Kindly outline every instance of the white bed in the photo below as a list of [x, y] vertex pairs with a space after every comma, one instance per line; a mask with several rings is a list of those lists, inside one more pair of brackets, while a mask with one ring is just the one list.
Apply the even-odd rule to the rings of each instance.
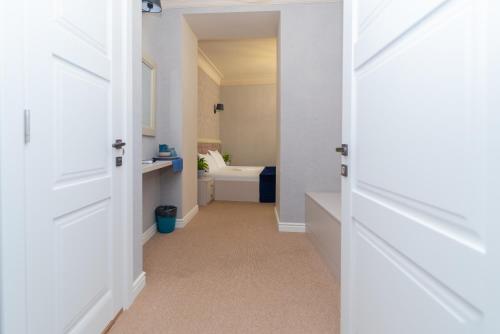
[[[203, 157], [209, 165], [209, 175], [214, 178], [214, 194], [215, 200], [222, 201], [232, 201], [255, 202], [259, 202], [259, 179], [264, 167], [254, 166], [226, 166], [223, 161], [218, 164], [209, 156], [209, 152], [220, 150], [220, 144], [217, 146], [212, 143], [199, 143], [198, 151], [201, 157]], [[219, 160], [223, 158], [220, 155]]]
[[221, 168], [209, 174], [214, 177], [215, 196], [215, 200], [222, 201], [232, 201], [255, 202], [259, 202], [259, 177], [264, 167], [232, 166], [226, 166], [228, 167]]
[[247, 166], [227, 166], [214, 171], [208, 174], [213, 176], [215, 181], [234, 181], [259, 182], [259, 176], [262, 171], [265, 167]]

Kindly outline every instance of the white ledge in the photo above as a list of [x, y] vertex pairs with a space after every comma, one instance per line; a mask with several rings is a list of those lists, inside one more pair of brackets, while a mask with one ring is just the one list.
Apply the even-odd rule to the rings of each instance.
[[142, 164], [142, 174], [148, 173], [156, 170], [168, 167], [172, 165], [172, 161], [157, 161], [151, 164]]
[[341, 223], [341, 194], [333, 192], [309, 192], [305, 194], [331, 215], [337, 220]]

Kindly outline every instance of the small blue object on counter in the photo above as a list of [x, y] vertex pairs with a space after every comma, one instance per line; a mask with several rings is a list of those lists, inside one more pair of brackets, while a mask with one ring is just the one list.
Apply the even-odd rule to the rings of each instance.
[[172, 161], [172, 169], [174, 173], [177, 173], [182, 171], [183, 169], [183, 159], [181, 158], [177, 158], [173, 160]]
[[156, 157], [152, 159], [155, 161], [172, 161], [172, 168], [173, 172], [181, 172], [183, 169], [183, 159], [180, 157]]

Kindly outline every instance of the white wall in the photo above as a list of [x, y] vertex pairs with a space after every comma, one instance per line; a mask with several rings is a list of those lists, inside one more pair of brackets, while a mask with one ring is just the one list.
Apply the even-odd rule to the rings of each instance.
[[277, 145], [276, 130], [277, 122], [276, 99], [276, 85], [240, 85], [236, 86], [221, 86], [221, 100], [224, 104], [225, 110], [220, 113], [220, 135], [224, 152], [229, 152], [232, 156], [232, 164], [240, 166], [272, 166], [276, 165]]
[[205, 139], [220, 140], [220, 113], [213, 114], [213, 106], [221, 101], [221, 90], [219, 85], [202, 69], [198, 66], [198, 138]]

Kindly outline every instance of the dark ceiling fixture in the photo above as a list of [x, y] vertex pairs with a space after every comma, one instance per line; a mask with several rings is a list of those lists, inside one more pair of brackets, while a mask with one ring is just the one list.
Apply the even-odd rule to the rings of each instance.
[[142, 0], [142, 12], [153, 13], [158, 13], [162, 12], [161, 1], [162, 0]]

